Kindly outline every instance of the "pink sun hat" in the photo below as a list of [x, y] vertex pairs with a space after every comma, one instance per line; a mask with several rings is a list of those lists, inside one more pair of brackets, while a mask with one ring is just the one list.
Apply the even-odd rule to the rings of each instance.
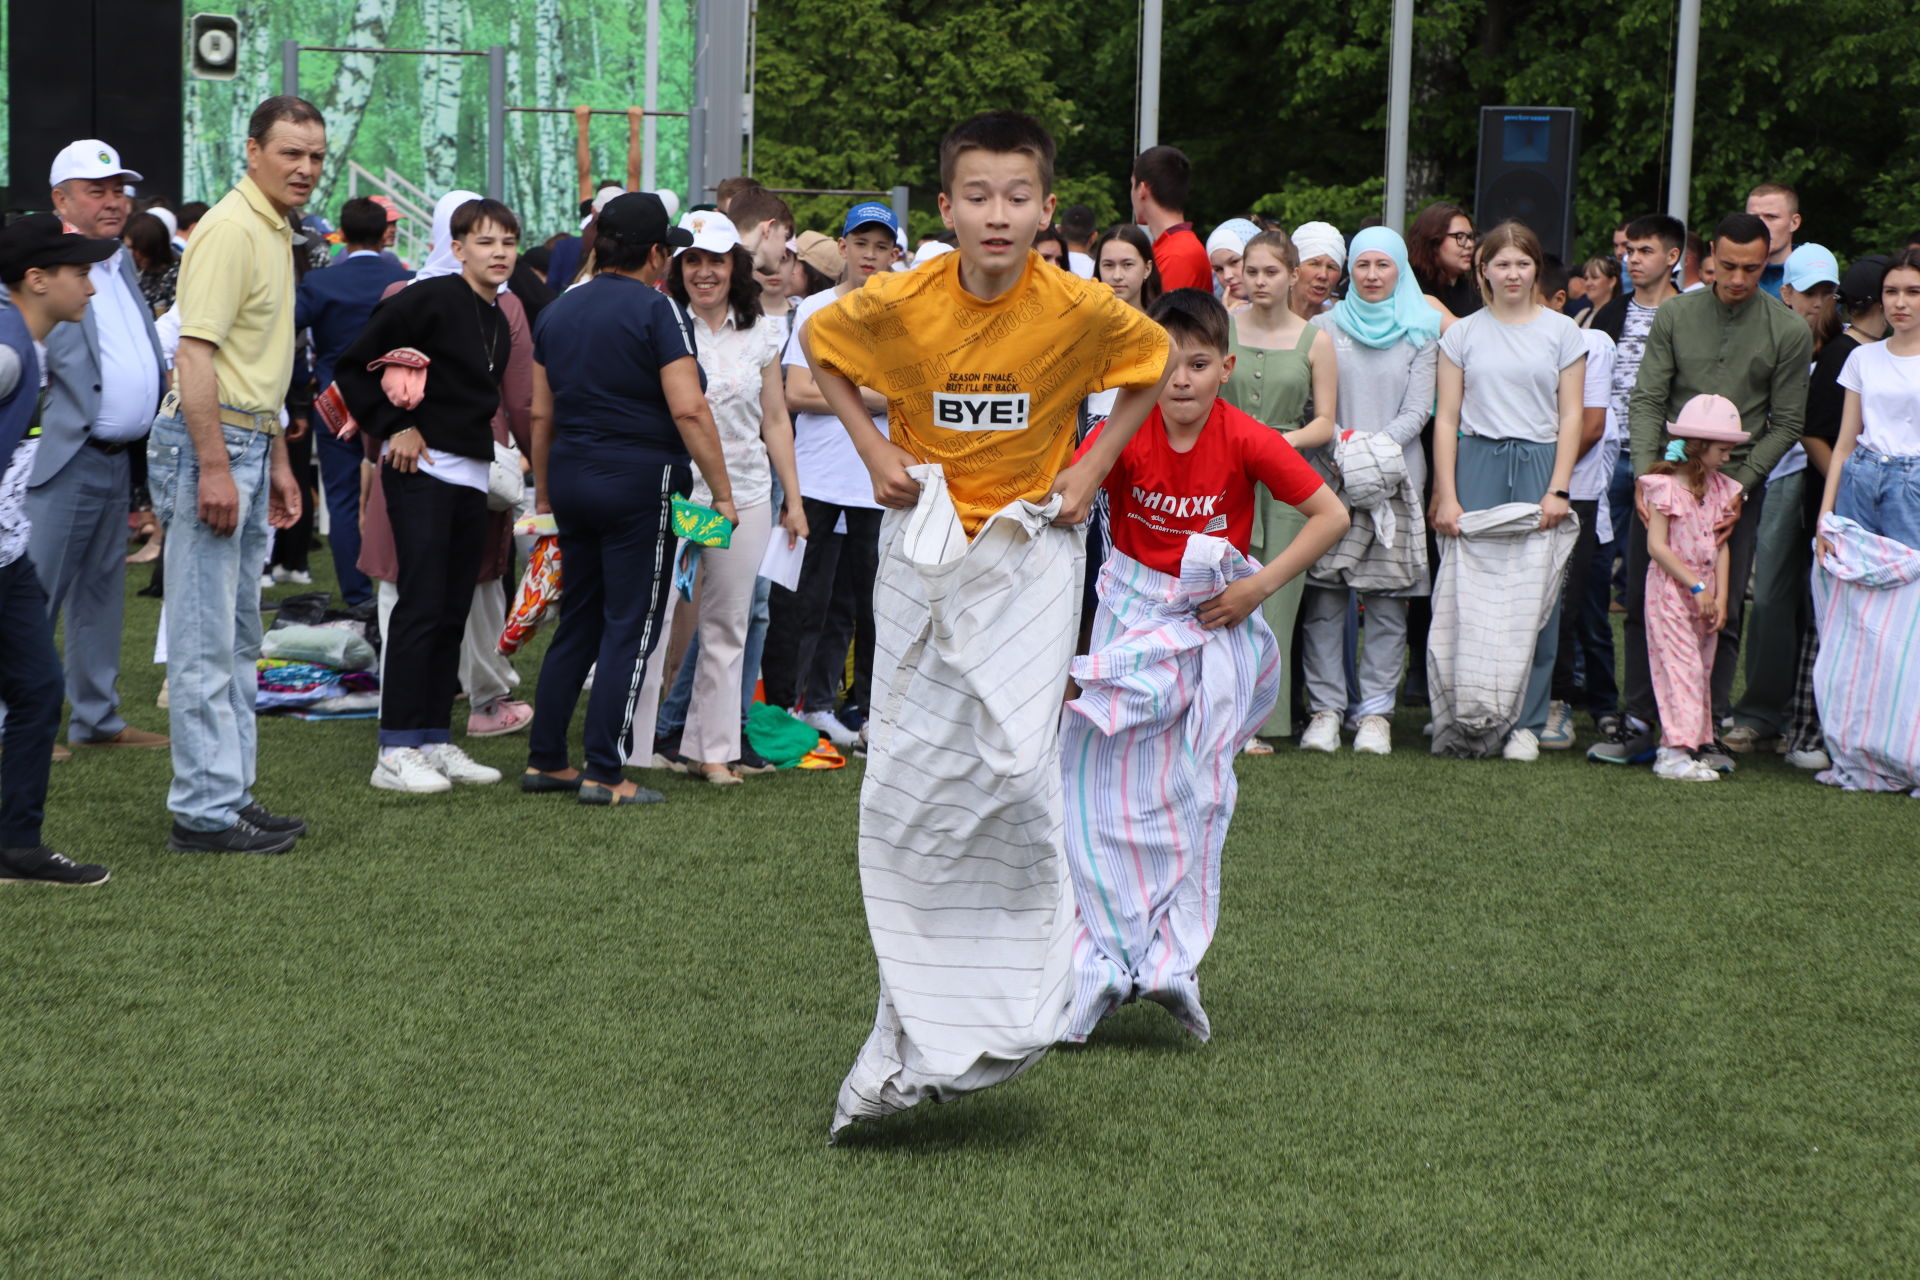
[[1701, 394], [1693, 397], [1683, 406], [1676, 420], [1667, 423], [1668, 434], [1676, 438], [1697, 439], [1734, 444], [1744, 444], [1749, 438], [1735, 405], [1726, 397], [1710, 394]]

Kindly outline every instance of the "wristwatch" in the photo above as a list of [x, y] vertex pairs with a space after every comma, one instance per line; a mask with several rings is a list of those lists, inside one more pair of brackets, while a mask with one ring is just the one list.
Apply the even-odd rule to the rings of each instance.
[[1550, 491], [1550, 495], [1571, 502], [1571, 495], [1569, 491], [1557, 489]]

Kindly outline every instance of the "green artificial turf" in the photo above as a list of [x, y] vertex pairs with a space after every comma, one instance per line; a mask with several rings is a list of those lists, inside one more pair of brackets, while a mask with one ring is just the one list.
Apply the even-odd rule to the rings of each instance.
[[[875, 987], [854, 857], [859, 769], [758, 778], [728, 791], [669, 778], [662, 808], [598, 811], [500, 786], [415, 798], [370, 790], [373, 723], [261, 722], [261, 797], [313, 825], [296, 853], [277, 859], [166, 854], [166, 753], [85, 752], [55, 768], [47, 836], [65, 852], [111, 865], [113, 883], [89, 892], [1, 885], [0, 1274], [38, 1276], [1894, 1276], [1919, 1268], [1920, 809], [1903, 796], [1840, 794], [1765, 756], [1707, 787], [1549, 754], [1534, 766], [1432, 759], [1408, 711], [1389, 759], [1298, 754], [1243, 760], [1219, 935], [1201, 977], [1216, 1039], [1199, 1045], [1155, 1006], [1133, 1006], [1011, 1084], [824, 1140], [837, 1086], [871, 1024]], [[124, 691], [131, 721], [157, 730], [152, 601], [130, 598]], [[473, 755], [512, 773], [524, 762], [524, 737], [469, 743]]]

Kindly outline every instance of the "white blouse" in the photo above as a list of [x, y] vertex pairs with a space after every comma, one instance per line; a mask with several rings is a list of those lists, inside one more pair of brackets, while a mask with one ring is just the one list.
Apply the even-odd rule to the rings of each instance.
[[[697, 359], [706, 379], [706, 396], [718, 429], [736, 509], [768, 502], [771, 494], [771, 474], [768, 454], [761, 436], [763, 369], [779, 360], [784, 343], [784, 327], [778, 320], [761, 316], [749, 330], [737, 328], [731, 310], [717, 331], [698, 316], [694, 316]], [[697, 504], [711, 504], [711, 489], [700, 476], [691, 497]]]

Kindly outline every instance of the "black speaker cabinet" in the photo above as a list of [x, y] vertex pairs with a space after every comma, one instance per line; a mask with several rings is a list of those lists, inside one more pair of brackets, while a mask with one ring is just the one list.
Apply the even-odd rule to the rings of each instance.
[[144, 176], [138, 194], [163, 196], [176, 206], [185, 198], [206, 198], [199, 193], [181, 194], [183, 163], [183, 5], [171, 0], [8, 0], [9, 42], [8, 209], [13, 211], [49, 209], [48, 172], [53, 156], [68, 143], [81, 138], [100, 138], [114, 147], [127, 165]]
[[1578, 112], [1568, 107], [1482, 107], [1481, 112], [1474, 219], [1482, 232], [1509, 218], [1526, 224], [1537, 234], [1546, 250], [1571, 265], [1575, 231], [1575, 190], [1578, 149]]

